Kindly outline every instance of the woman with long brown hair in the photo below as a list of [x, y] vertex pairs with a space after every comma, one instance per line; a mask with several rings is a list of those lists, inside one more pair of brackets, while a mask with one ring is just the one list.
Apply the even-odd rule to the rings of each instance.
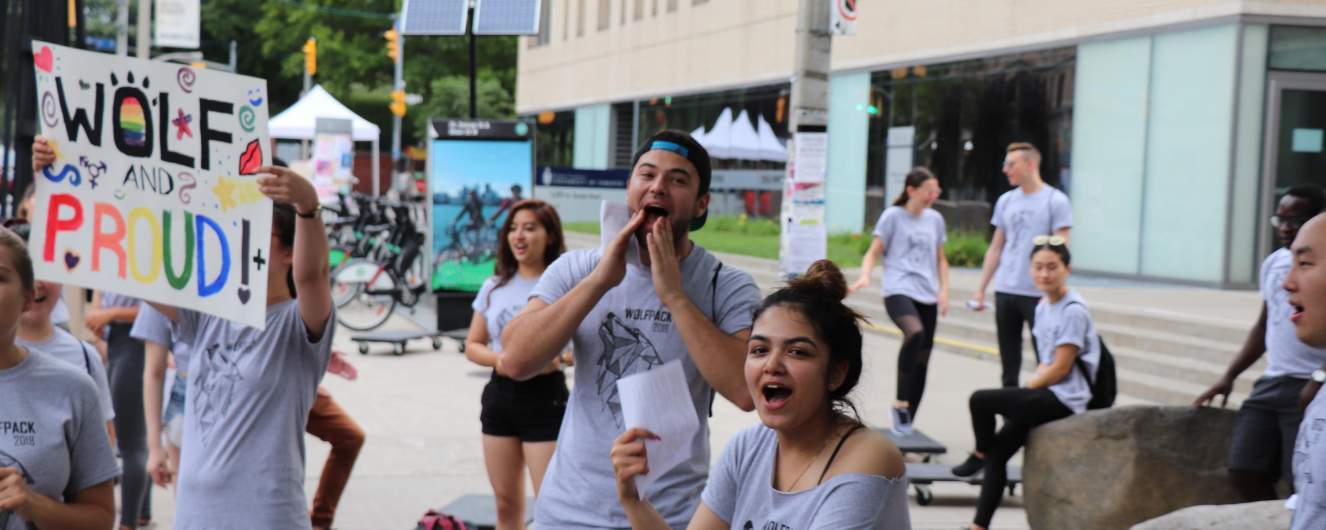
[[484, 282], [474, 302], [474, 314], [466, 341], [466, 357], [474, 363], [494, 369], [483, 392], [481, 417], [485, 462], [496, 499], [499, 530], [523, 529], [525, 521], [525, 489], [523, 476], [527, 467], [536, 496], [553, 453], [569, 393], [561, 367], [565, 356], [558, 356], [541, 375], [525, 381], [517, 381], [502, 373], [498, 362], [502, 351], [500, 339], [503, 328], [524, 307], [532, 290], [547, 267], [566, 250], [559, 216], [552, 206], [540, 200], [523, 200], [513, 205], [501, 228], [494, 275]]

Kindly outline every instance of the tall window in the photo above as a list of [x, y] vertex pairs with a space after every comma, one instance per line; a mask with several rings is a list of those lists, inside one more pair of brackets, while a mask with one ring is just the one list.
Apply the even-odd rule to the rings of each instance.
[[563, 0], [563, 7], [562, 11], [563, 17], [562, 36], [564, 41], [568, 40], [570, 33], [569, 29], [570, 13], [571, 11], [570, 0]]
[[530, 48], [546, 45], [550, 42], [551, 20], [550, 22], [551, 11], [550, 0], [541, 0], [540, 5], [539, 34], [529, 39], [529, 46]]
[[576, 34], [578, 38], [584, 35], [585, 16], [586, 8], [586, 0], [578, 0], [577, 5], [577, 15]]
[[644, 0], [635, 0], [634, 5], [634, 14], [633, 19], [638, 21], [642, 19], [644, 14], [645, 8], [645, 4]]
[[610, 28], [610, 0], [598, 0], [598, 8], [597, 29], [600, 31], [606, 30]]
[[678, 7], [678, 0], [667, 0], [667, 5], [666, 9], [668, 13], [677, 11]]

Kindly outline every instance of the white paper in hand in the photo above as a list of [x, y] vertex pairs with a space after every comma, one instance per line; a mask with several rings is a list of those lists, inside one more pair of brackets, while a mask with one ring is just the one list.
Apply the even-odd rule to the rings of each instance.
[[650, 370], [618, 379], [617, 386], [626, 429], [639, 427], [646, 429], [658, 436], [660, 440], [645, 440], [649, 474], [636, 476], [636, 484], [643, 498], [647, 498], [650, 485], [666, 472], [691, 457], [691, 441], [699, 427], [699, 419], [692, 401], [680, 360], [675, 360]]
[[[624, 204], [605, 200], [601, 202], [600, 223], [600, 236], [601, 248], [605, 251], [630, 220], [630, 213], [628, 207]], [[626, 258], [626, 263], [638, 265], [642, 263], [639, 257], [639, 252], [636, 237], [631, 237], [628, 243]]]

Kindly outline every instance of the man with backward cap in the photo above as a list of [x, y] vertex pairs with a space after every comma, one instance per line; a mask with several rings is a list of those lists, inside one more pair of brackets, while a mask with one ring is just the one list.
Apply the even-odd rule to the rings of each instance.
[[[576, 380], [558, 439], [558, 445], [537, 500], [534, 517], [540, 529], [629, 528], [629, 522], [617, 498], [615, 476], [608, 456], [614, 439], [625, 429], [615, 383], [621, 378], [680, 359], [689, 391], [687, 396], [702, 425], [690, 441], [690, 459], [662, 473], [644, 495], [648, 496], [672, 528], [684, 528], [695, 511], [708, 474], [709, 453], [707, 418], [715, 392], [747, 412], [754, 407], [743, 376], [746, 344], [760, 292], [749, 274], [726, 265], [689, 239], [688, 232], [702, 228], [708, 212], [711, 171], [708, 153], [689, 134], [665, 129], [647, 139], [634, 156], [626, 194], [630, 220], [605, 248], [567, 252], [549, 267], [532, 293], [527, 307], [505, 328], [500, 370], [520, 380], [539, 374], [568, 341], [574, 341]], [[627, 258], [632, 245], [638, 245], [639, 263]]]

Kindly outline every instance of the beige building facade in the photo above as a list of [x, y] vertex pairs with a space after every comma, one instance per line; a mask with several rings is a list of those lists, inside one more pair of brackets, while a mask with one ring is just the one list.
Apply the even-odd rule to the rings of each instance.
[[[997, 167], [1008, 141], [1033, 140], [1047, 154], [1042, 174], [1072, 197], [1075, 210], [1075, 263], [1092, 272], [1227, 286], [1252, 286], [1261, 257], [1275, 247], [1268, 221], [1275, 198], [1293, 185], [1326, 182], [1326, 157], [1319, 143], [1326, 126], [1326, 0], [1233, 1], [1229, 0], [898, 0], [859, 2], [854, 34], [834, 37], [830, 81], [830, 223], [835, 231], [866, 232], [896, 187], [897, 173], [921, 164], [939, 173], [947, 201], [955, 205], [988, 204], [1008, 187]], [[516, 109], [540, 124], [540, 165], [598, 169], [622, 168], [638, 138], [662, 127], [709, 132], [743, 115], [753, 130], [767, 122], [774, 135], [785, 140], [787, 99], [793, 60], [797, 0], [545, 0], [541, 34], [520, 44]], [[734, 158], [724, 163], [735, 170], [777, 170], [777, 162]]]

